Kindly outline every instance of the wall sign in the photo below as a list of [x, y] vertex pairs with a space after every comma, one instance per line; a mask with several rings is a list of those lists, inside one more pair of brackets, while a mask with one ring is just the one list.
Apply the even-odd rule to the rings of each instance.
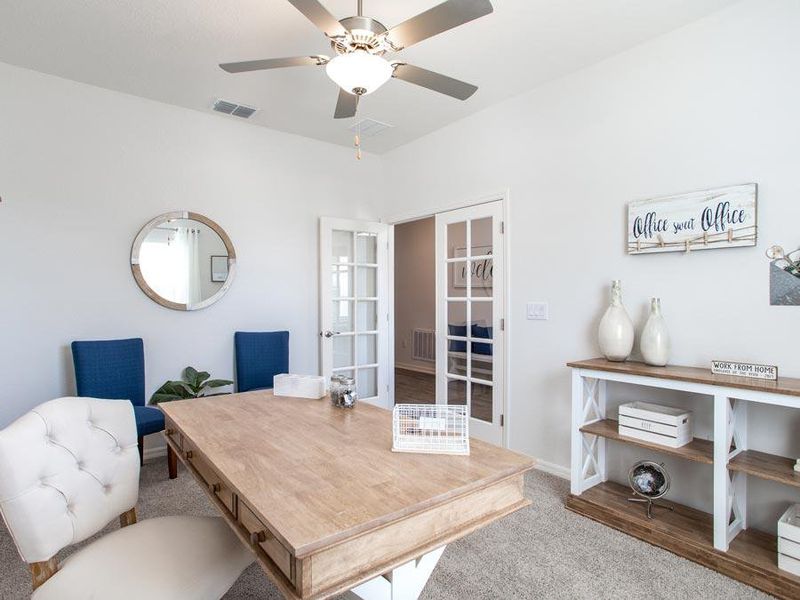
[[[471, 272], [471, 285], [473, 289], [477, 289], [482, 288], [487, 289], [493, 287], [493, 261], [490, 257], [485, 259], [471, 261], [462, 263], [456, 263], [453, 273], [453, 288], [467, 288], [467, 264], [469, 264]], [[473, 246], [473, 256], [491, 256], [493, 252], [492, 246]], [[455, 248], [454, 257], [459, 258], [466, 257], [467, 252], [466, 248]]]
[[712, 374], [727, 375], [750, 378], [769, 380], [778, 380], [778, 370], [777, 366], [755, 364], [725, 361], [712, 361]]
[[628, 254], [639, 254], [698, 250], [747, 246], [755, 246], [757, 241], [757, 184], [742, 185], [628, 203]]

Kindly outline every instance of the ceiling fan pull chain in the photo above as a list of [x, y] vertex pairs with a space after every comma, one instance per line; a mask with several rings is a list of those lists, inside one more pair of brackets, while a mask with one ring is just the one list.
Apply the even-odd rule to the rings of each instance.
[[356, 150], [356, 156], [357, 160], [361, 160], [362, 158], [360, 139], [360, 130], [361, 126], [359, 121], [356, 128], [356, 133], [354, 139], [354, 146]]

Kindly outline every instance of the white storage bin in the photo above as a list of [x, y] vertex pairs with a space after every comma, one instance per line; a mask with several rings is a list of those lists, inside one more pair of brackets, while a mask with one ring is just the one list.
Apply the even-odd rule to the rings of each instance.
[[628, 437], [639, 439], [656, 444], [674, 448], [682, 447], [693, 440], [692, 416], [691, 411], [643, 402], [633, 402], [620, 405], [619, 410], [619, 434]]
[[273, 392], [275, 396], [294, 397], [300, 398], [317, 399], [323, 398], [326, 394], [326, 381], [324, 377], [318, 376], [308, 376], [289, 374], [280, 374], [274, 376]]
[[790, 506], [778, 522], [778, 564], [779, 568], [795, 575], [800, 576], [800, 504]]

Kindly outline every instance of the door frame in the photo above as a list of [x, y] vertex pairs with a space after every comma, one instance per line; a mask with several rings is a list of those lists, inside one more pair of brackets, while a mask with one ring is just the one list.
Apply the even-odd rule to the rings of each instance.
[[504, 290], [503, 315], [505, 325], [503, 347], [505, 362], [503, 373], [503, 396], [501, 400], [503, 419], [501, 434], [502, 445], [507, 448], [511, 445], [510, 426], [512, 416], [509, 404], [512, 386], [511, 379], [511, 348], [512, 326], [511, 293], [511, 255], [510, 190], [507, 188], [498, 192], [487, 194], [469, 199], [456, 200], [429, 208], [389, 216], [379, 220], [391, 226], [388, 237], [389, 244], [388, 255], [389, 330], [388, 334], [389, 346], [389, 402], [392, 407], [395, 401], [395, 308], [394, 304], [395, 292], [395, 282], [394, 261], [395, 255], [394, 226], [400, 224], [434, 216], [438, 213], [499, 201], [501, 202], [503, 223]]

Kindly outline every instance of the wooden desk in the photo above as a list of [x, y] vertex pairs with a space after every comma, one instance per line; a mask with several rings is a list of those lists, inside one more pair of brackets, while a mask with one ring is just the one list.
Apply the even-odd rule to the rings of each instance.
[[288, 599], [323, 599], [350, 590], [360, 598], [414, 599], [420, 594], [445, 545], [530, 503], [523, 496], [523, 474], [534, 466], [530, 458], [472, 439], [470, 457], [392, 453], [391, 412], [361, 402], [354, 410], [336, 409], [329, 401], [274, 397], [271, 390], [161, 404], [166, 417], [166, 439], [241, 540], [253, 550], [263, 570]]

